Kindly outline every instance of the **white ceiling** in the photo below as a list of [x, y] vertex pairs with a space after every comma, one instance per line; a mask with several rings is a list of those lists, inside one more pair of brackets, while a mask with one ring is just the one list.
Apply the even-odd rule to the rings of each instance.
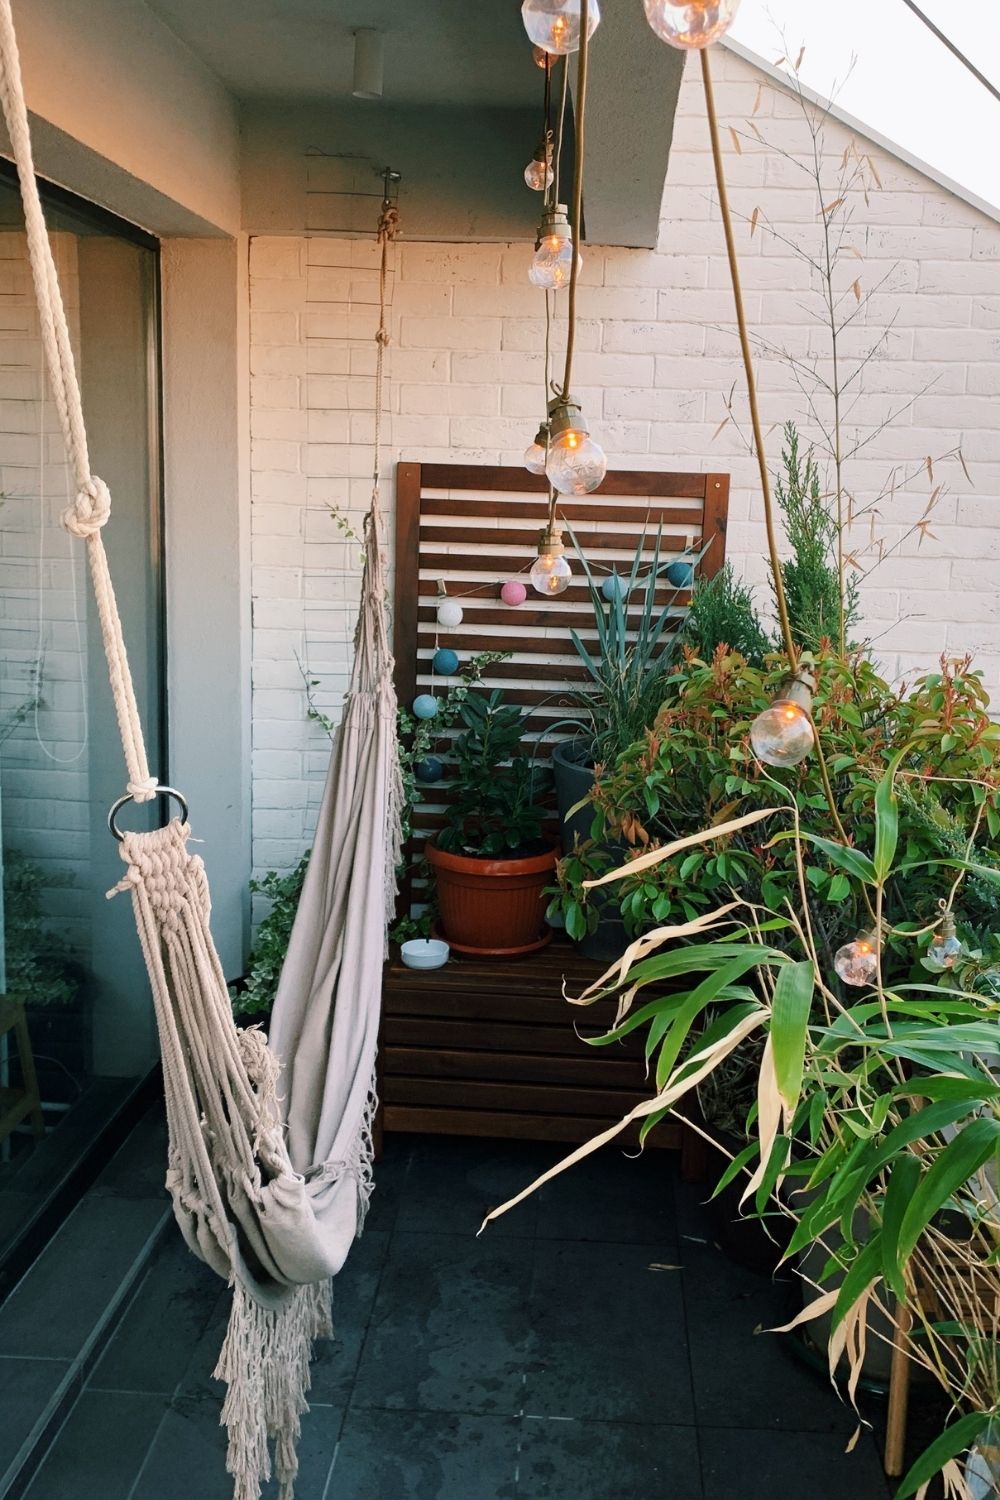
[[[518, 0], [146, 0], [146, 4], [218, 77], [238, 99], [279, 98], [291, 101], [351, 98], [354, 28], [371, 27], [385, 34], [384, 100], [390, 104], [435, 104], [500, 106], [541, 104], [541, 80], [522, 26]], [[358, 109], [379, 107], [359, 100]]]

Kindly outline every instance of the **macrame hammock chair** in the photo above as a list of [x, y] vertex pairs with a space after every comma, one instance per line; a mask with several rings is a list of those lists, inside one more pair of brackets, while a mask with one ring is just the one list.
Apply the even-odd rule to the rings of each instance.
[[[381, 311], [377, 352], [375, 464], [353, 672], [321, 806], [316, 837], [274, 1009], [270, 1044], [260, 1029], [237, 1029], [210, 927], [210, 897], [203, 861], [189, 852], [185, 803], [151, 776], [101, 531], [111, 512], [108, 488], [92, 471], [69, 331], [36, 181], [10, 0], [0, 0], [0, 100], [19, 176], [45, 360], [77, 494], [62, 524], [85, 543], [128, 774], [127, 790], [109, 819], [128, 871], [115, 890], [129, 893], [152, 990], [161, 1049], [169, 1136], [167, 1186], [187, 1246], [233, 1286], [232, 1310], [216, 1373], [229, 1386], [221, 1415], [229, 1431], [228, 1471], [234, 1476], [235, 1500], [256, 1500], [271, 1472], [270, 1439], [282, 1500], [292, 1499], [313, 1339], [332, 1334], [330, 1278], [338, 1272], [362, 1226], [372, 1184], [371, 1130], [382, 967], [400, 849], [401, 786], [386, 609], [379, 471], [388, 248], [398, 223], [387, 197], [379, 226]], [[126, 801], [146, 802], [161, 793], [177, 797], [182, 814], [155, 831], [117, 833], [113, 815]]]

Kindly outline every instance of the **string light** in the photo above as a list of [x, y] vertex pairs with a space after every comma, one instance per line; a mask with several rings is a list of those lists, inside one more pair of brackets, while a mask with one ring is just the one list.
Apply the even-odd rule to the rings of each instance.
[[811, 715], [812, 694], [816, 683], [809, 673], [801, 671], [786, 685], [768, 708], [758, 715], [751, 726], [750, 737], [754, 753], [765, 764], [780, 768], [788, 768], [803, 761], [816, 744]]
[[[573, 269], [574, 251], [572, 233], [565, 204], [557, 204], [544, 212], [536, 237], [535, 251], [528, 274], [530, 283], [543, 290], [557, 291], [569, 285]], [[578, 264], [582, 265], [582, 257], [577, 255]]]
[[435, 651], [432, 661], [432, 670], [436, 675], [451, 676], [456, 674], [460, 664], [458, 654], [450, 648], [442, 647]]
[[525, 601], [527, 597], [527, 591], [524, 584], [518, 579], [510, 579], [503, 583], [500, 592], [500, 599], [507, 606], [513, 608], [520, 607]]
[[944, 908], [940, 925], [927, 952], [927, 958], [933, 963], [943, 969], [951, 969], [964, 952], [964, 945], [958, 937], [954, 917], [950, 910]]
[[739, 6], [739, 0], [644, 0], [645, 13], [650, 26], [660, 39], [681, 50], [699, 49], [718, 41], [731, 26]]
[[549, 597], [560, 595], [567, 589], [572, 577], [572, 571], [564, 555], [564, 547], [561, 528], [555, 523], [550, 514], [549, 523], [540, 534], [537, 559], [530, 571], [530, 579], [532, 586], [539, 594]]
[[526, 450], [524, 456], [524, 465], [528, 472], [537, 475], [541, 475], [545, 473], [549, 439], [549, 429], [547, 423], [542, 423], [533, 441]]
[[454, 628], [460, 625], [463, 619], [463, 611], [461, 606], [452, 600], [446, 598], [438, 604], [436, 615], [438, 624], [446, 628]]
[[[578, 51], [581, 35], [581, 0], [522, 0], [522, 18], [529, 40], [550, 55], [561, 56]], [[592, 36], [600, 20], [599, 0], [590, 0], [588, 11], [587, 35]]]
[[576, 403], [561, 400], [554, 403], [549, 420], [550, 437], [546, 469], [546, 474], [553, 488], [562, 494], [583, 495], [595, 491], [604, 480], [607, 470], [607, 458], [602, 448], [590, 436], [580, 408]]
[[554, 182], [553, 162], [553, 149], [551, 141], [544, 139], [539, 142], [533, 157], [524, 170], [524, 180], [528, 188], [540, 192], [547, 190]]
[[844, 983], [856, 987], [863, 987], [873, 983], [877, 975], [880, 944], [878, 933], [874, 929], [860, 932], [856, 939], [840, 947], [834, 956], [834, 969]]

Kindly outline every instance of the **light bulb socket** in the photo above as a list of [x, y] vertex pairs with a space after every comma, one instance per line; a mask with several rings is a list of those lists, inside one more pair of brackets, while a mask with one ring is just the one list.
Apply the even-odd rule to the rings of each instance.
[[939, 926], [936, 930], [933, 941], [939, 943], [953, 939], [957, 936], [956, 924], [953, 913], [949, 908], [942, 912]]
[[774, 700], [774, 704], [785, 703], [793, 704], [811, 717], [813, 699], [816, 683], [814, 676], [804, 669], [799, 669], [796, 674], [785, 683]]
[[584, 437], [589, 436], [589, 430], [584, 419], [581, 407], [574, 402], [557, 398], [550, 407], [548, 426], [550, 445], [554, 445], [561, 436], [568, 432], [575, 432]]
[[540, 532], [537, 551], [539, 557], [546, 556], [557, 558], [563, 556], [565, 552], [562, 529], [558, 525], [550, 524]]
[[534, 444], [544, 449], [547, 449], [550, 441], [550, 430], [548, 422], [542, 422], [539, 427], [534, 438]]
[[551, 132], [540, 138], [534, 150], [532, 160], [548, 167], [551, 162], [553, 151], [553, 144]]
[[[568, 215], [567, 204], [556, 204], [543, 212], [541, 222], [536, 234], [535, 249], [539, 250], [545, 237], [555, 236], [561, 239], [570, 239], [572, 231]], [[544, 157], [537, 157], [539, 161]]]

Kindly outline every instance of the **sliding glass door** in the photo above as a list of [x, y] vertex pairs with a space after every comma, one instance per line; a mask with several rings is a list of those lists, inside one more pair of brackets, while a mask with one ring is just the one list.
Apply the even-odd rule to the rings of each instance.
[[[11, 176], [0, 175], [0, 838], [3, 898], [0, 931], [0, 1254], [17, 1239], [149, 1072], [156, 1058], [153, 1018], [127, 897], [105, 898], [123, 870], [106, 822], [108, 807], [124, 788], [125, 776], [82, 543], [62, 530], [59, 514], [72, 498], [71, 477], [44, 373], [17, 187]], [[110, 486], [114, 513], [104, 532], [154, 768], [163, 778], [157, 249], [152, 239], [62, 194], [47, 194], [46, 211], [78, 361], [93, 468]], [[140, 827], [159, 810], [129, 809], [129, 826]]]

